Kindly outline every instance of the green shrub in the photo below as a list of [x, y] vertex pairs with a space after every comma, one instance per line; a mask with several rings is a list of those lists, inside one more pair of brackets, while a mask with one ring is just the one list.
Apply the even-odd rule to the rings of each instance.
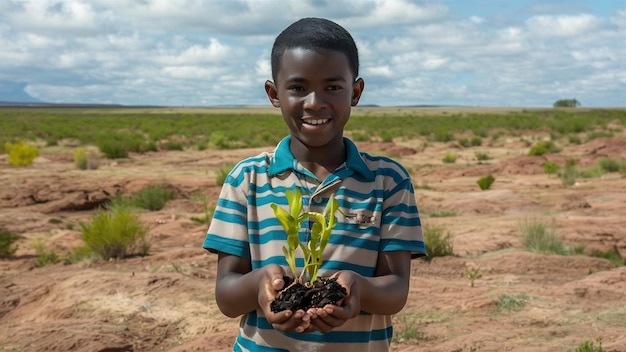
[[624, 259], [616, 248], [615, 247], [611, 249], [606, 251], [595, 250], [592, 252], [592, 256], [606, 259], [610, 261], [614, 267], [617, 267], [624, 266], [625, 262]]
[[487, 154], [489, 153], [483, 152], [475, 152], [476, 159], [479, 161], [484, 161], [489, 160], [492, 158]]
[[486, 190], [490, 189], [491, 186], [495, 180], [495, 177], [491, 174], [481, 178], [476, 181], [481, 190]]
[[458, 141], [459, 145], [460, 145], [465, 148], [469, 147], [470, 145], [470, 141], [466, 138], [460, 138]]
[[498, 296], [496, 311], [499, 312], [507, 311], [508, 312], [515, 311], [519, 311], [523, 309], [526, 305], [529, 299], [529, 296], [522, 294], [514, 295], [508, 294], [505, 294]]
[[9, 232], [4, 228], [0, 226], [0, 259], [8, 258], [14, 255], [18, 248], [18, 246], [12, 244], [21, 238], [19, 235], [13, 234]]
[[43, 243], [37, 242], [34, 247], [36, 254], [35, 262], [37, 267], [42, 267], [55, 264], [61, 261], [60, 256], [56, 253], [44, 247]]
[[135, 207], [151, 211], [157, 211], [162, 209], [167, 202], [175, 198], [175, 195], [173, 191], [162, 186], [156, 185], [152, 185], [144, 188], [135, 194], [130, 199], [130, 203]]
[[443, 232], [443, 228], [439, 227], [432, 227], [424, 230], [424, 237], [426, 249], [427, 249], [428, 255], [425, 259], [429, 261], [436, 257], [446, 256], [453, 255], [453, 247], [450, 241], [450, 235], [448, 232], [444, 237]]
[[445, 163], [455, 163], [457, 159], [458, 156], [457, 153], [449, 151], [445, 151], [442, 160]]
[[180, 151], [184, 150], [184, 147], [182, 143], [178, 141], [174, 140], [168, 140], [166, 145], [166, 149], [169, 150], [175, 150]]
[[20, 141], [14, 144], [9, 142], [5, 143], [4, 147], [8, 152], [9, 156], [8, 161], [10, 166], [27, 166], [32, 164], [34, 160], [38, 155], [38, 150], [35, 146], [27, 145], [24, 141]]
[[100, 151], [109, 159], [127, 158], [129, 152], [141, 152], [143, 151], [142, 147], [144, 143], [143, 137], [139, 134], [121, 133], [113, 133], [98, 137], [97, 144]]
[[99, 157], [96, 152], [87, 150], [84, 148], [77, 148], [73, 154], [74, 162], [77, 168], [81, 170], [93, 170], [99, 168]]
[[481, 146], [482, 144], [482, 140], [479, 136], [475, 136], [471, 138], [470, 142], [471, 146]]
[[560, 151], [560, 149], [551, 141], [542, 141], [532, 146], [529, 152], [530, 157], [531, 156], [539, 156], [550, 153], [556, 153]]
[[129, 208], [121, 206], [113, 206], [107, 210], [99, 209], [92, 217], [89, 223], [80, 223], [83, 239], [86, 249], [81, 247], [78, 251], [94, 253], [98, 257], [104, 260], [108, 260], [113, 258], [120, 259], [133, 255], [147, 255], [150, 247], [147, 241], [146, 236], [148, 232], [148, 228], [142, 223], [137, 216], [131, 213]]
[[223, 164], [217, 171], [216, 178], [216, 182], [218, 186], [222, 186], [224, 183], [228, 175], [233, 168], [234, 166], [231, 164]]
[[569, 255], [571, 252], [569, 248], [559, 239], [551, 223], [541, 220], [529, 220], [522, 223], [519, 228], [522, 237], [522, 241], [526, 249], [530, 251], [545, 254]]
[[355, 142], [364, 142], [369, 141], [371, 140], [370, 136], [366, 133], [358, 132], [352, 132], [351, 137]]
[[559, 173], [560, 169], [560, 165], [554, 162], [544, 162], [543, 166], [544, 172], [544, 173], [549, 174], [553, 174], [555, 175]]
[[575, 350], [575, 352], [603, 352], [602, 343], [601, 345], [602, 340], [599, 336], [594, 343], [594, 341], [586, 340], [580, 343]]
[[598, 162], [600, 167], [605, 171], [608, 172], [618, 172], [623, 167], [618, 161], [611, 159], [607, 157], [601, 157]]
[[565, 167], [559, 171], [558, 175], [564, 185], [569, 186], [574, 185], [577, 177], [580, 177], [580, 173], [575, 160], [571, 158], [567, 159]]

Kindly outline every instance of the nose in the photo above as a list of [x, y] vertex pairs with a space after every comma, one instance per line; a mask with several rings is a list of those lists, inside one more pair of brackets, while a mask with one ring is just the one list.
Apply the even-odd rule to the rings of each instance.
[[317, 91], [310, 91], [306, 96], [304, 102], [304, 107], [305, 109], [314, 110], [318, 110], [324, 108], [326, 104], [323, 93], [321, 93]]

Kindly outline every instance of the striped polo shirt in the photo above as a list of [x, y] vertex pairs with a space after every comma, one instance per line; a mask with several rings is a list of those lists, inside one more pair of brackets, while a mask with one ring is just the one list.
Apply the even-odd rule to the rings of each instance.
[[[328, 276], [340, 270], [352, 270], [365, 277], [374, 277], [379, 252], [392, 251], [411, 251], [413, 258], [426, 254], [421, 225], [410, 176], [404, 167], [387, 157], [370, 155], [360, 151], [351, 140], [344, 138], [346, 149], [346, 161], [324, 180], [320, 180], [297, 161], [290, 150], [291, 136], [281, 141], [272, 153], [266, 152], [239, 162], [228, 175], [221, 191], [203, 247], [212, 252], [222, 252], [251, 259], [253, 270], [269, 264], [278, 264], [290, 272], [282, 251], [286, 243], [287, 235], [270, 206], [273, 202], [288, 210], [285, 190], [301, 189], [305, 211], [322, 212], [330, 195], [334, 193], [342, 213], [337, 213], [338, 220], [323, 254], [323, 260], [318, 276]], [[240, 332], [234, 344], [234, 351], [340, 351], [345, 352], [388, 351], [392, 336], [391, 316], [369, 314], [365, 312], [327, 333], [284, 333], [274, 330], [259, 309], [243, 316], [240, 325]], [[305, 221], [299, 233], [301, 242], [305, 242], [310, 234], [310, 224]], [[304, 264], [301, 251], [297, 250], [297, 267], [302, 268]]]

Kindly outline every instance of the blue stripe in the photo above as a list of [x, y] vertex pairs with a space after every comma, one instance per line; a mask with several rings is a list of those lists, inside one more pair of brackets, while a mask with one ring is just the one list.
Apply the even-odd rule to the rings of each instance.
[[217, 204], [216, 203], [216, 208], [221, 208], [228, 209], [244, 214], [248, 211], [247, 210], [246, 205], [241, 204], [237, 202], [229, 200], [223, 198], [219, 198]]
[[386, 251], [404, 251], [419, 252], [426, 253], [425, 245], [423, 241], [392, 239], [388, 239], [390, 240], [385, 240], [381, 241], [381, 247]]
[[229, 238], [222, 237], [218, 235], [209, 233], [206, 237], [203, 244], [203, 248], [222, 252], [245, 258], [250, 258], [250, 248], [246, 241], [244, 242]]
[[224, 212], [219, 210], [216, 210], [213, 215], [213, 219], [216, 219], [224, 222], [236, 224], [240, 225], [244, 225], [246, 224], [245, 219], [243, 216]]
[[388, 216], [384, 216], [381, 220], [381, 226], [384, 225], [396, 225], [409, 227], [420, 226], [420, 221], [419, 217], [406, 218], [397, 216], [392, 214], [392, 215]]
[[[314, 332], [305, 334], [291, 333], [285, 333], [285, 335], [296, 340], [323, 343], [367, 343], [371, 341], [390, 340], [393, 335], [393, 329], [391, 326], [383, 329], [377, 329], [370, 331], [331, 331], [327, 333]], [[261, 329], [269, 330], [274, 328], [265, 318], [257, 316], [256, 312], [251, 312], [246, 319], [246, 324]]]
[[262, 346], [255, 343], [254, 341], [246, 339], [246, 338], [240, 335], [236, 338], [236, 342], [233, 347], [233, 351], [239, 351], [243, 352], [240, 346], [250, 351], [257, 352], [291, 352], [288, 350], [282, 349]]

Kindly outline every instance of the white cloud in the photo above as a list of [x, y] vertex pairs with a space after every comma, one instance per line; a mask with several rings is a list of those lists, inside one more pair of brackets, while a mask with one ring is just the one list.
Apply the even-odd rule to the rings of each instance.
[[367, 82], [362, 104], [551, 105], [555, 98], [568, 98], [572, 94], [585, 105], [622, 105], [626, 90], [626, 46], [618, 44], [626, 42], [626, 9], [612, 2], [613, 13], [595, 13], [581, 1], [571, 7], [545, 0], [533, 1], [530, 6], [513, 1], [501, 9], [494, 5], [486, 11], [471, 0], [461, 3], [439, 0], [304, 0], [300, 1], [262, 0], [223, 1], [219, 0], [135, 0], [0, 0], [0, 86], [3, 81], [28, 83], [27, 92], [44, 101], [113, 102], [127, 104], [169, 104], [173, 105], [214, 104], [267, 104], [262, 82], [271, 78], [269, 54], [275, 35], [294, 20], [307, 16], [327, 17], [345, 26], [354, 36], [360, 51], [361, 75]]
[[526, 22], [528, 29], [539, 36], [544, 37], [571, 37], [583, 34], [598, 27], [600, 22], [594, 15], [586, 14], [574, 15], [576, 16], [568, 15], [556, 16], [544, 15], [531, 17]]

